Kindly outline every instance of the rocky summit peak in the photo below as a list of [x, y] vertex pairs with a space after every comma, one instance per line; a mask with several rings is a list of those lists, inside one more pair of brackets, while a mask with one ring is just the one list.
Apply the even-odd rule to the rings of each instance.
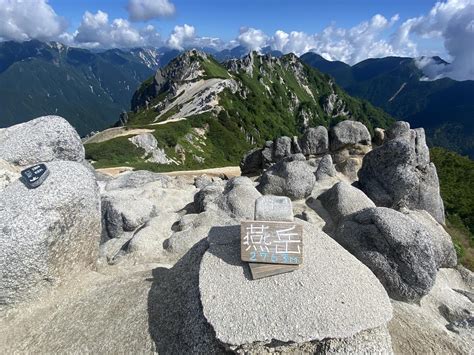
[[[70, 353], [80, 351], [95, 353], [137, 353], [336, 354], [467, 354], [472, 349], [473, 273], [457, 265], [453, 240], [443, 228], [443, 209], [436, 170], [431, 163], [422, 128], [411, 129], [407, 122], [398, 122], [373, 140], [366, 125], [346, 119], [328, 129], [322, 126], [308, 128], [301, 137], [277, 136], [244, 155], [242, 175], [229, 167], [206, 171], [209, 177], [196, 170], [173, 176], [144, 170], [126, 171], [112, 177], [90, 165], [78, 134], [63, 117], [48, 116], [0, 130], [0, 340], [0, 353], [9, 354], [24, 350], [37, 353]], [[292, 224], [303, 233], [303, 248], [296, 253], [304, 259], [300, 267], [288, 269], [289, 265], [248, 264], [241, 255], [242, 221], [254, 220], [263, 228], [270, 223]], [[184, 160], [205, 160], [229, 154], [244, 135], [228, 115], [204, 118], [189, 117], [175, 125], [170, 121], [164, 131], [186, 131], [184, 138], [174, 137], [177, 146], [195, 150]], [[162, 143], [170, 140], [157, 125], [146, 125], [146, 130], [129, 127], [118, 141], [96, 146], [100, 153], [111, 156], [136, 151], [151, 164], [164, 164], [173, 150]], [[42, 162], [50, 173], [37, 188], [29, 188], [20, 177], [21, 169]], [[217, 85], [253, 79], [241, 72], [233, 78], [205, 78], [183, 84], [175, 102], [202, 83]], [[272, 259], [280, 254], [277, 245], [265, 236], [265, 246]], [[286, 228], [278, 233], [278, 245], [295, 242]], [[262, 244], [258, 228], [251, 238], [256, 251]], [[211, 145], [219, 148], [209, 154]]]

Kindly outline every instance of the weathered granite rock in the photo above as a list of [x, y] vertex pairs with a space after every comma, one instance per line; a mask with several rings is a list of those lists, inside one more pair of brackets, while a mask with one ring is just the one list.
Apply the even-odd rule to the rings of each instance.
[[437, 270], [437, 263], [432, 238], [427, 230], [420, 224], [399, 212], [387, 208], [378, 207], [374, 208], [367, 208], [349, 216], [342, 221], [334, 235], [335, 240], [348, 250], [372, 270], [382, 283], [391, 297], [397, 300], [412, 302], [416, 302], [428, 293], [434, 284]]
[[304, 161], [298, 160], [288, 162], [286, 161], [281, 161], [270, 168], [262, 175], [258, 188], [261, 193], [265, 195], [267, 194], [288, 196], [291, 200], [301, 199], [310, 195], [316, 181], [314, 171], [314, 167], [312, 167]]
[[155, 150], [158, 146], [158, 142], [152, 133], [144, 133], [137, 135], [130, 138], [128, 140], [136, 146], [143, 149], [146, 153], [150, 153]]
[[385, 139], [385, 130], [381, 128], [375, 128], [374, 132], [374, 136], [373, 143], [378, 146], [382, 145]]
[[[225, 212], [217, 210], [209, 210], [198, 214], [189, 214], [182, 217], [178, 226], [178, 230], [171, 235], [163, 244], [166, 251], [179, 258], [191, 249], [197, 243], [206, 238], [220, 237], [225, 238], [241, 232], [238, 225], [239, 221], [231, 217]], [[223, 228], [227, 226], [235, 226], [229, 229]]]
[[20, 178], [20, 173], [21, 169], [9, 163], [4, 160], [0, 159], [0, 191], [2, 190], [11, 183]]
[[[156, 149], [152, 151], [146, 161], [149, 162], [160, 164], [171, 164], [172, 162], [168, 157], [165, 152], [164, 149], [160, 148], [156, 148]], [[200, 157], [194, 156], [193, 157], [194, 159], [200, 163], [204, 163], [204, 159]]]
[[129, 138], [130, 142], [139, 148], [143, 149], [145, 153], [142, 158], [147, 158], [146, 161], [159, 164], [169, 164], [172, 162], [167, 156], [164, 149], [158, 147], [158, 142], [153, 134], [149, 133], [143, 133]]
[[465, 282], [459, 270], [451, 269], [440, 269], [437, 275], [435, 284], [429, 294], [423, 298], [419, 304], [410, 304], [393, 300], [394, 316], [389, 324], [389, 328], [395, 353], [402, 354], [424, 354], [428, 353], [441, 354], [468, 354], [470, 350], [474, 348], [474, 334], [473, 329], [459, 327], [455, 325], [460, 320], [468, 320], [474, 312], [474, 304], [460, 292], [472, 292], [472, 287]]
[[[374, 201], [377, 206], [389, 207], [397, 209], [404, 208], [426, 210], [441, 224], [445, 222], [443, 202], [440, 195], [438, 178], [435, 166], [429, 162], [429, 152], [425, 142], [423, 129], [411, 130], [386, 141], [383, 145], [371, 151], [364, 157], [362, 165], [358, 175], [361, 189]], [[399, 126], [404, 122], [398, 122]]]
[[84, 147], [79, 136], [75, 130], [64, 118], [57, 116], [43, 116], [30, 121], [15, 125], [5, 129], [0, 132], [0, 157], [5, 160], [11, 163], [22, 166], [32, 165], [41, 162], [46, 162], [57, 160], [83, 161], [85, 157]]
[[319, 162], [316, 172], [316, 179], [317, 181], [330, 177], [335, 177], [337, 174], [336, 170], [333, 164], [332, 158], [330, 154], [325, 154]]
[[393, 354], [391, 337], [386, 326], [382, 326], [377, 328], [366, 330], [348, 338], [338, 339], [328, 339], [322, 342], [317, 349], [319, 354], [387, 354], [385, 355]]
[[195, 194], [194, 199], [194, 205], [197, 213], [203, 212], [210, 209], [217, 209], [217, 200], [222, 194], [224, 190], [224, 186], [223, 182], [217, 182], [207, 185], [202, 188]]
[[[390, 302], [382, 286], [371, 272], [329, 237], [309, 224], [301, 221], [304, 225], [305, 245], [305, 261], [300, 270], [255, 281], [251, 280], [247, 265], [240, 260], [239, 229], [230, 227], [222, 228], [221, 235], [228, 229], [233, 237], [214, 238], [209, 241], [210, 245], [201, 262], [199, 281], [201, 300], [205, 317], [215, 330], [216, 336], [222, 343], [230, 347], [236, 347], [257, 342], [290, 342], [301, 343], [329, 338], [347, 338], [365, 330], [385, 325], [392, 316]], [[358, 277], [352, 278], [355, 273]]]
[[263, 164], [262, 149], [256, 148], [245, 154], [240, 163], [240, 168], [243, 175], [251, 174], [260, 172], [263, 168]]
[[273, 141], [266, 141], [266, 142], [263, 149], [262, 150], [262, 160], [263, 168], [266, 168], [270, 166], [273, 162], [274, 161], [273, 156]]
[[255, 220], [274, 221], [290, 221], [290, 222], [294, 220], [292, 204], [290, 199], [285, 196], [279, 196], [267, 195], [259, 197], [255, 201]]
[[161, 266], [144, 271], [142, 265], [128, 267], [126, 273], [119, 274], [101, 273], [90, 273], [63, 286], [48, 299], [43, 299], [41, 304], [37, 307], [25, 309], [21, 315], [12, 319], [0, 316], [0, 353], [7, 354], [18, 352], [30, 353], [32, 348], [39, 354], [63, 353], [92, 353], [97, 354], [112, 353], [121, 354], [125, 353], [196, 354], [217, 354], [225, 352], [215, 339], [213, 331], [203, 316], [199, 297], [198, 276], [201, 257], [207, 247], [205, 241], [195, 246], [189, 251], [171, 268]]
[[356, 212], [358, 212], [366, 208], [375, 207], [375, 204], [360, 190], [352, 186], [345, 182], [338, 182], [330, 189], [319, 196], [319, 199], [322, 203], [324, 207], [329, 213], [333, 222], [337, 224], [344, 218]]
[[457, 264], [457, 257], [451, 237], [445, 230], [428, 212], [421, 210], [414, 211], [406, 210], [401, 211], [410, 218], [424, 226], [429, 233], [432, 239], [437, 264], [438, 268], [454, 268]]
[[350, 157], [342, 163], [336, 165], [336, 168], [352, 182], [357, 181], [358, 179], [358, 172], [362, 166], [363, 156], [353, 156], [351, 157]]
[[292, 153], [295, 154], [302, 153], [302, 149], [301, 149], [299, 141], [297, 136], [293, 136], [292, 141], [292, 147], [291, 145]]
[[199, 176], [194, 178], [194, 186], [199, 189], [201, 189], [207, 186], [212, 184], [213, 182], [212, 178], [208, 176], [205, 174]]
[[399, 137], [410, 135], [410, 125], [408, 122], [402, 121], [397, 121], [392, 124], [393, 125], [386, 130], [385, 135], [387, 140], [390, 140]]
[[163, 187], [169, 187], [171, 180], [168, 176], [160, 174], [145, 170], [140, 170], [138, 171], [133, 171], [125, 172], [119, 175], [113, 179], [108, 181], [106, 186], [106, 190], [108, 191], [116, 189], [134, 188], [143, 186], [151, 182], [160, 182]]
[[361, 122], [348, 120], [345, 120], [340, 122], [330, 129], [330, 147], [331, 151], [336, 151], [341, 149], [345, 147], [357, 144], [366, 145], [371, 145], [371, 137], [369, 132], [367, 128]]
[[130, 232], [143, 225], [153, 217], [157, 215], [158, 211], [157, 207], [158, 201], [154, 202], [145, 195], [140, 195], [138, 190], [133, 189], [126, 189], [122, 190], [112, 190], [103, 195], [101, 203], [103, 230], [102, 241], [118, 237], [125, 232]]
[[314, 341], [302, 343], [285, 343], [273, 341], [272, 343], [261, 342], [242, 345], [231, 349], [238, 354], [295, 354], [387, 354], [385, 355], [393, 354], [390, 335], [386, 326], [382, 326], [377, 328], [362, 331], [351, 337], [339, 339], [328, 339], [320, 341]]
[[252, 219], [254, 216], [254, 212], [255, 200], [259, 198], [261, 194], [255, 187], [252, 181], [247, 177], [235, 177], [227, 182], [222, 195], [218, 197], [217, 202], [219, 209], [228, 213], [237, 218], [241, 218]]
[[308, 128], [305, 132], [301, 140], [300, 146], [303, 154], [306, 155], [317, 155], [326, 153], [328, 150], [328, 146], [329, 142], [328, 133], [327, 129], [323, 126]]
[[[196, 190], [191, 184], [183, 185], [177, 180], [173, 180], [164, 187], [161, 180], [157, 180], [132, 188], [123, 188], [106, 191], [102, 194], [102, 210], [103, 228], [102, 235], [101, 256], [106, 258], [108, 262], [113, 261], [130, 251], [138, 255], [150, 256], [152, 252], [147, 251], [157, 245], [161, 239], [161, 245], [164, 239], [167, 239], [172, 231], [172, 225], [188, 210], [192, 211], [193, 207], [192, 201]], [[155, 249], [156, 259], [161, 257], [162, 246]]]
[[97, 258], [101, 231], [100, 216], [100, 199], [94, 175], [78, 162], [59, 161], [46, 164], [51, 173], [43, 184], [35, 189], [28, 189], [20, 180], [16, 180], [0, 192], [0, 273], [0, 304], [11, 304], [37, 296], [44, 290], [75, 273], [94, 267]]
[[274, 161], [278, 161], [285, 157], [290, 155], [292, 154], [291, 150], [292, 142], [291, 138], [287, 137], [288, 136], [284, 136], [276, 139], [273, 144], [273, 150], [274, 148], [273, 155]]

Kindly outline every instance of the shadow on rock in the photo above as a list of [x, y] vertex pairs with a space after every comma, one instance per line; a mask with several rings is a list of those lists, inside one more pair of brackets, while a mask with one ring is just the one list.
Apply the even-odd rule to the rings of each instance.
[[153, 270], [152, 286], [148, 295], [148, 313], [149, 331], [154, 342], [158, 353], [163, 354], [196, 353], [221, 354], [225, 352], [216, 339], [214, 331], [204, 317], [200, 300], [199, 285], [199, 268], [202, 257], [208, 246], [207, 240], [201, 240], [190, 249], [171, 269], [157, 268]]
[[[245, 278], [249, 281], [253, 279], [251, 275], [249, 265], [241, 261], [240, 254], [240, 225], [235, 225], [233, 226], [222, 226], [212, 227], [209, 233], [208, 239], [210, 246], [208, 252], [224, 262], [225, 263], [234, 266], [241, 267]], [[215, 264], [216, 270], [218, 270], [219, 266]]]

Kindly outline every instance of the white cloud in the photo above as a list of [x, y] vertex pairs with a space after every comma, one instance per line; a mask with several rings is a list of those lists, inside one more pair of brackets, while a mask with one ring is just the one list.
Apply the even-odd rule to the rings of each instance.
[[432, 61], [419, 61], [418, 64], [431, 79], [443, 77], [450, 77], [457, 80], [474, 79], [474, 22], [473, 18], [474, 10], [474, 0], [449, 0], [445, 2], [437, 2], [427, 15], [407, 20], [400, 26], [393, 40], [399, 44], [409, 46], [414, 49], [415, 54], [419, 53], [416, 42], [413, 41], [413, 35], [425, 38], [439, 38], [443, 40], [444, 47], [451, 58], [452, 63], [448, 66]]
[[[310, 34], [304, 32], [294, 31], [287, 33], [281, 30], [276, 31], [272, 37], [268, 37], [259, 30], [251, 29], [250, 34], [258, 33], [258, 36], [252, 36], [245, 33], [247, 41], [251, 44], [256, 44], [255, 38], [260, 38], [259, 47], [269, 45], [274, 49], [287, 53], [292, 52], [298, 55], [311, 51], [317, 52], [327, 59], [332, 60], [340, 60], [348, 63], [353, 64], [369, 57], [377, 57], [391, 55], [395, 55], [398, 51], [386, 40], [380, 37], [400, 19], [398, 15], [393, 16], [390, 20], [379, 14], [377, 14], [368, 21], [363, 22], [349, 29], [341, 28], [331, 25], [325, 28], [320, 33]], [[239, 39], [243, 36], [241, 32]], [[248, 43], [246, 47], [251, 47]]]
[[9, 40], [24, 41], [32, 39], [47, 40], [55, 39], [64, 31], [66, 24], [64, 20], [58, 16], [46, 0], [0, 0], [0, 40]]
[[129, 0], [127, 8], [129, 15], [131, 21], [147, 21], [156, 18], [168, 17], [174, 14], [176, 10], [174, 4], [167, 0]]
[[149, 25], [140, 30], [133, 27], [127, 20], [119, 18], [109, 22], [108, 14], [100, 10], [95, 14], [86, 11], [79, 27], [73, 36], [73, 42], [85, 47], [96, 48], [115, 48], [113, 47], [124, 48], [153, 45], [158, 46], [161, 42], [160, 37], [153, 26]]
[[172, 48], [182, 50], [186, 46], [193, 42], [196, 36], [196, 32], [194, 26], [185, 24], [182, 26], [178, 26], [180, 25], [175, 26], [173, 31], [167, 41], [167, 45]]
[[242, 27], [240, 30], [240, 33], [236, 40], [243, 46], [250, 50], [256, 50], [258, 51], [267, 44], [268, 36], [261, 30], [253, 28]]

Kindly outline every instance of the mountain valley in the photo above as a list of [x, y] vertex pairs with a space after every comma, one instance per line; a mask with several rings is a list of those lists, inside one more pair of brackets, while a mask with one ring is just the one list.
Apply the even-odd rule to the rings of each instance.
[[[333, 77], [338, 84], [351, 95], [365, 99], [390, 114], [397, 119], [410, 122], [413, 126], [426, 128], [429, 146], [440, 146], [474, 158], [474, 80], [456, 81], [449, 78], [443, 78], [435, 80], [428, 80], [419, 64], [419, 60], [413, 58], [391, 57], [365, 60], [351, 67], [345, 63], [328, 61], [316, 53], [306, 53], [301, 58], [304, 62]], [[431, 59], [441, 65], [450, 65], [437, 56]]]

